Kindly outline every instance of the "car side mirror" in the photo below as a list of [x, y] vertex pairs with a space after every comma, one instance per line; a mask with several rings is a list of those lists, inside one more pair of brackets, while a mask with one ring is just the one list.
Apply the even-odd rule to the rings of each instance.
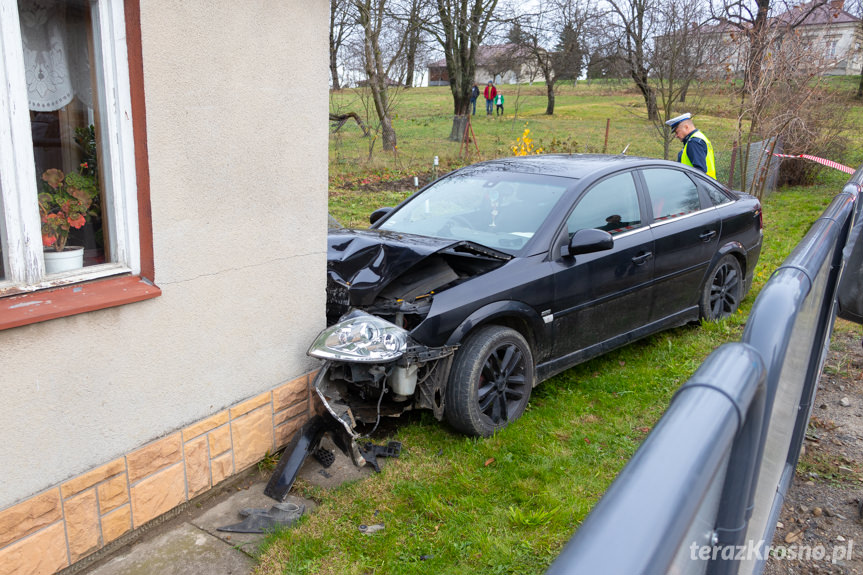
[[564, 256], [573, 256], [607, 250], [613, 248], [614, 242], [612, 235], [608, 232], [603, 230], [589, 228], [578, 230], [571, 238], [568, 245], [562, 251]]
[[393, 211], [395, 209], [392, 207], [382, 207], [372, 212], [369, 217], [370, 224], [374, 224], [381, 219]]

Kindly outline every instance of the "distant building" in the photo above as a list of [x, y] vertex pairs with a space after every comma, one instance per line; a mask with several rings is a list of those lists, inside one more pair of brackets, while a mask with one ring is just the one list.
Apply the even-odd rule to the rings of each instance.
[[[793, 28], [793, 36], [787, 35], [778, 49], [792, 50], [789, 40], [794, 37], [796, 46], [811, 55], [810, 62], [825, 66], [826, 75], [859, 75], [863, 66], [863, 31], [861, 27], [861, 19], [844, 10], [844, 0], [834, 0], [811, 11], [813, 1], [798, 5], [770, 19], [768, 25], [774, 29]], [[702, 33], [712, 37], [713, 48], [705, 51], [710, 57], [702, 66], [706, 73], [718, 72], [726, 77], [741, 76], [745, 66], [746, 56], [741, 39], [741, 30], [726, 21], [715, 25], [704, 27]]]
[[[491, 81], [497, 84], [512, 84], [531, 81], [537, 78], [539, 72], [531, 54], [528, 50], [515, 44], [499, 44], [501, 45], [480, 46], [477, 51], [476, 62], [476, 69], [474, 81], [479, 84], [484, 84]], [[449, 85], [449, 78], [445, 58], [428, 64], [429, 80], [428, 86], [436, 86]]]
[[[822, 57], [830, 61], [833, 65], [826, 73], [830, 75], [851, 75], [860, 74], [863, 69], [863, 30], [861, 30], [861, 19], [844, 10], [844, 0], [835, 0], [816, 9], [801, 22], [797, 29], [804, 37], [807, 44], [814, 50], [819, 50]], [[795, 7], [776, 18], [778, 23], [788, 25], [798, 20], [800, 15], [807, 11], [812, 2]]]

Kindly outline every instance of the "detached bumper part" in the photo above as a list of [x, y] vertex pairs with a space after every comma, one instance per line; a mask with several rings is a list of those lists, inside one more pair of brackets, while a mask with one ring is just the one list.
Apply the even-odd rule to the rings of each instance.
[[325, 412], [310, 419], [294, 437], [283, 453], [267, 485], [264, 490], [264, 494], [280, 502], [284, 501], [294, 482], [299, 471], [307, 457], [315, 453], [320, 446], [320, 441], [327, 432], [332, 432], [331, 436], [337, 447], [349, 456], [355, 447], [354, 438], [348, 434], [344, 426], [337, 422], [329, 412]]
[[242, 522], [218, 528], [217, 531], [239, 533], [263, 533], [270, 532], [278, 528], [292, 526], [298, 521], [305, 511], [305, 506], [289, 503], [278, 503], [267, 509], [242, 509], [239, 514], [247, 518]]
[[380, 468], [377, 462], [377, 457], [391, 457], [398, 458], [401, 450], [401, 442], [391, 441], [385, 446], [378, 446], [371, 443], [365, 443], [361, 449], [361, 454], [367, 463], [373, 467], [376, 472], [380, 473]]
[[344, 425], [327, 411], [310, 419], [286, 448], [264, 490], [264, 494], [280, 502], [286, 498], [305, 460], [311, 455], [319, 455], [321, 438], [329, 431], [334, 443], [346, 455], [351, 457], [358, 466], [369, 464], [379, 473], [380, 469], [376, 457], [399, 457], [402, 443], [390, 441], [386, 447], [366, 443], [361, 449], [357, 444], [354, 436], [350, 434]]

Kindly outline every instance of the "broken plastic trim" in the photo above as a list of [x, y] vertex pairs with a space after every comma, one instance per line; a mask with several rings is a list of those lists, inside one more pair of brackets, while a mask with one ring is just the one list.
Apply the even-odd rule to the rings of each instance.
[[374, 468], [376, 472], [380, 473], [380, 468], [376, 460], [377, 457], [391, 457], [398, 458], [401, 450], [401, 442], [391, 441], [385, 446], [378, 446], [371, 443], [365, 443], [361, 450], [361, 454], [365, 461]]
[[280, 502], [284, 501], [290, 490], [302, 465], [308, 456], [316, 451], [324, 434], [328, 431], [332, 432], [332, 438], [337, 447], [347, 455], [352, 455], [353, 450], [357, 451], [356, 458], [365, 463], [354, 441], [354, 434], [348, 433], [346, 427], [336, 422], [334, 416], [327, 411], [309, 420], [294, 437], [283, 453], [267, 485], [264, 490], [264, 494]]
[[341, 420], [336, 418], [329, 412], [324, 412], [308, 421], [292, 440], [284, 452], [264, 490], [264, 494], [280, 502], [286, 498], [304, 462], [308, 456], [316, 453], [320, 446], [320, 441], [327, 432], [331, 432], [331, 437], [338, 448], [353, 459], [357, 467], [369, 463], [377, 472], [381, 472], [376, 457], [398, 457], [401, 450], [401, 442], [389, 442], [386, 447], [366, 443], [361, 450], [355, 440], [356, 436]]
[[292, 503], [278, 503], [267, 509], [258, 509], [252, 508], [240, 510], [240, 515], [247, 518], [242, 522], [217, 528], [218, 531], [240, 533], [264, 533], [273, 531], [278, 528], [292, 526], [298, 521], [305, 511], [305, 506]]

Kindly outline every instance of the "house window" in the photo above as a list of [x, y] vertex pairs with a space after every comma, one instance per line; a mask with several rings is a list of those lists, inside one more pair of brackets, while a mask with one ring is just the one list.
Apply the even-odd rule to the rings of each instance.
[[[129, 272], [140, 273], [140, 258], [136, 176], [124, 9], [122, 0], [0, 0], [0, 215], [0, 257], [0, 297]], [[57, 269], [51, 256], [73, 254]]]
[[835, 57], [837, 52], [837, 40], [829, 40], [827, 43], [826, 53], [828, 57]]

